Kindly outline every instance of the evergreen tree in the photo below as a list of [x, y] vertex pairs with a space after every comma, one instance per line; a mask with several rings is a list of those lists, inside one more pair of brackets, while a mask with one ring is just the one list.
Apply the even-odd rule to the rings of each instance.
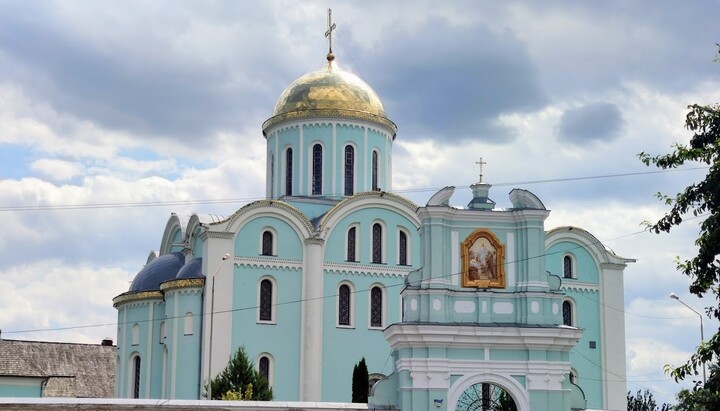
[[[273, 399], [273, 393], [266, 378], [256, 371], [253, 364], [247, 357], [244, 347], [241, 346], [230, 360], [228, 364], [223, 371], [214, 378], [210, 383], [212, 399], [230, 399], [239, 398], [247, 400], [269, 401]], [[251, 398], [247, 398], [248, 393]]]
[[364, 356], [359, 363], [354, 366], [352, 381], [352, 403], [368, 403], [369, 387], [369, 375]]

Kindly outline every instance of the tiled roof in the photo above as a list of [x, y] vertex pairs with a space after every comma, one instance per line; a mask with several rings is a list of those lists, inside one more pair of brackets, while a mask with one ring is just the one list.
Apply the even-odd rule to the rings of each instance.
[[44, 393], [48, 396], [71, 397], [109, 398], [114, 396], [114, 387], [116, 352], [116, 347], [90, 344], [63, 343], [11, 340], [0, 339], [0, 376], [37, 377], [48, 378]]

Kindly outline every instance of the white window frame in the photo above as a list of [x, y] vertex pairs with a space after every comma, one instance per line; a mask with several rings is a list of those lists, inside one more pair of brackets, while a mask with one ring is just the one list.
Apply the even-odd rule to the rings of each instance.
[[[368, 296], [368, 307], [367, 311], [368, 317], [368, 329], [375, 330], [383, 330], [387, 323], [387, 291], [384, 285], [380, 283], [374, 283], [369, 287]], [[381, 292], [381, 326], [372, 326], [372, 290], [375, 288], [379, 288]]]
[[[256, 300], [256, 323], [261, 324], [276, 324], [277, 318], [277, 282], [274, 277], [268, 275], [264, 275], [258, 279], [257, 285]], [[271, 320], [260, 320], [261, 300], [261, 285], [264, 280], [268, 280], [272, 283], [271, 304]]]
[[[273, 227], [267, 226], [260, 230], [259, 243], [259, 248], [258, 255], [262, 257], [276, 257], [278, 254], [278, 243], [277, 245], [278, 238], [277, 231]], [[263, 236], [266, 231], [270, 232], [273, 237], [271, 254], [267, 255], [263, 254]]]
[[[575, 255], [571, 253], [564, 253], [561, 259], [561, 278], [566, 279], [578, 279], [577, 266], [577, 259]], [[565, 259], [566, 257], [570, 259], [571, 277], [565, 277]]]
[[407, 247], [406, 253], [407, 259], [405, 266], [411, 266], [412, 264], [411, 251], [412, 247], [411, 241], [411, 237], [408, 230], [404, 227], [398, 225], [398, 231], [396, 241], [396, 261], [397, 265], [400, 265], [400, 232], [404, 233], [406, 237]]
[[[571, 298], [567, 297], [563, 299], [563, 305], [566, 301], [570, 304], [571, 310], [571, 322], [570, 326], [577, 327], [579, 323], [578, 321], [577, 312], [577, 304], [575, 300]], [[561, 303], [561, 319], [563, 326], [564, 324], [564, 317], [563, 315], [564, 311]]]
[[266, 352], [262, 352], [256, 357], [255, 364], [255, 368], [258, 373], [260, 372], [260, 359], [264, 357], [268, 358], [268, 383], [271, 388], [274, 382], [274, 372], [275, 362], [274, 358], [270, 353]]
[[[309, 196], [321, 196], [325, 195], [326, 191], [325, 182], [325, 165], [326, 153], [327, 153], [325, 145], [322, 141], [314, 141], [309, 144], [308, 163], [309, 164], [308, 171], [307, 192]], [[314, 149], [315, 145], [320, 145], [322, 150], [322, 156], [320, 170], [321, 174], [320, 189], [320, 194], [313, 194], [312, 187], [313, 189], [313, 183], [314, 175], [313, 171], [314, 163]]]
[[353, 149], [353, 179], [352, 196], [358, 193], [357, 186], [358, 188], [358, 155], [359, 151], [357, 146], [352, 143], [346, 143], [342, 145], [341, 157], [342, 159], [342, 174], [342, 196], [346, 196], [345, 183], [346, 179], [345, 172], [346, 168], [345, 163], [346, 160], [345, 155], [345, 151], [347, 146], [351, 146]]
[[[336, 319], [335, 323], [337, 328], [355, 329], [355, 288], [352, 282], [348, 281], [342, 281], [337, 284], [336, 291], [336, 296], [335, 300], [336, 302], [335, 315]], [[347, 285], [349, 288], [349, 312], [350, 310], [349, 319], [349, 325], [344, 325], [340, 324], [340, 287], [343, 285]]]
[[194, 331], [194, 316], [191, 312], [187, 312], [184, 317], [183, 329], [183, 333], [185, 336], [189, 336], [193, 335]]
[[[372, 221], [370, 225], [370, 249], [369, 260], [371, 264], [387, 264], [387, 226], [384, 221], [378, 219]], [[381, 247], [381, 259], [380, 263], [373, 263], [374, 239], [374, 235], [373, 231], [375, 224], [379, 224], [382, 228]]]
[[[360, 229], [360, 225], [356, 223], [348, 226], [346, 230], [345, 229], [344, 242], [345, 246], [344, 247], [344, 260], [348, 262], [360, 262], [361, 258]], [[348, 235], [351, 228], [355, 228], [355, 261], [348, 261], [347, 259], [348, 239]]]

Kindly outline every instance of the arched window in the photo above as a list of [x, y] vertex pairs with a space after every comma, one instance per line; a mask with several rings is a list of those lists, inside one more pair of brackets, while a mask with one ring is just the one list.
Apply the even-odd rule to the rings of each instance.
[[383, 246], [382, 242], [383, 238], [383, 228], [379, 223], [375, 223], [372, 227], [372, 263], [383, 263]]
[[293, 169], [293, 152], [292, 148], [288, 148], [286, 151], [285, 177], [285, 195], [291, 196], [292, 194]]
[[131, 345], [135, 346], [139, 345], [140, 339], [140, 327], [137, 323], [132, 326], [132, 332], [131, 336], [132, 340]]
[[272, 231], [267, 230], [262, 233], [262, 239], [261, 254], [267, 256], [271, 256], [275, 255], [274, 252], [274, 237]]
[[185, 315], [184, 322], [184, 335], [188, 336], [193, 334], [193, 314], [189, 312]]
[[312, 155], [313, 155], [312, 166], [312, 195], [322, 195], [322, 162], [323, 150], [321, 144], [316, 144], [313, 146], [313, 150]]
[[344, 195], [348, 196], [353, 195], [354, 191], [354, 147], [349, 145], [345, 147], [344, 154]]
[[265, 321], [269, 322], [273, 321], [273, 282], [267, 278], [260, 281], [259, 294], [259, 303], [258, 307], [259, 312], [258, 315], [259, 321]]
[[136, 355], [133, 360], [133, 371], [132, 398], [140, 398], [140, 390], [141, 368], [141, 359], [139, 355]]
[[567, 326], [573, 326], [573, 320], [572, 316], [573, 314], [572, 303], [569, 301], [564, 301], [562, 305], [563, 320], [563, 324]]
[[271, 154], [270, 167], [270, 198], [274, 198], [275, 177], [275, 165], [274, 154]]
[[346, 260], [350, 262], [357, 262], [357, 251], [356, 247], [357, 243], [356, 244], [357, 236], [357, 227], [352, 227], [347, 230], [346, 247]]
[[267, 380], [270, 385], [271, 383], [272, 371], [271, 360], [268, 355], [261, 355], [257, 361], [259, 374], [263, 376]]
[[162, 344], [165, 342], [166, 336], [166, 331], [165, 327], [166, 327], [164, 320], [162, 323], [161, 321], [159, 332], [159, 343]]
[[341, 284], [338, 289], [338, 326], [352, 326], [352, 294], [350, 286], [347, 284]]
[[398, 265], [408, 265], [408, 240], [407, 235], [404, 231], [400, 230], [399, 232], [398, 247]]
[[573, 267], [573, 261], [571, 256], [567, 255], [566, 254], [563, 258], [563, 277], [566, 278], [574, 278]]
[[383, 327], [383, 317], [384, 295], [382, 288], [378, 286], [373, 286], [370, 292], [370, 327]]
[[371, 173], [372, 189], [373, 191], [377, 191], [379, 190], [378, 179], [378, 152], [373, 150], [372, 155], [372, 175]]

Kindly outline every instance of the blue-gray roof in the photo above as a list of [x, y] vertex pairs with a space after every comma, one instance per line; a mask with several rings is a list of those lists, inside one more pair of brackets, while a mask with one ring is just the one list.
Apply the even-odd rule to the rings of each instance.
[[176, 276], [176, 279], [201, 278], [205, 276], [202, 272], [202, 257], [197, 257], [185, 264], [179, 271]]
[[160, 290], [160, 284], [165, 281], [175, 279], [179, 271], [185, 264], [185, 256], [181, 251], [160, 256], [149, 263], [136, 275], [130, 287], [129, 292], [151, 291]]

